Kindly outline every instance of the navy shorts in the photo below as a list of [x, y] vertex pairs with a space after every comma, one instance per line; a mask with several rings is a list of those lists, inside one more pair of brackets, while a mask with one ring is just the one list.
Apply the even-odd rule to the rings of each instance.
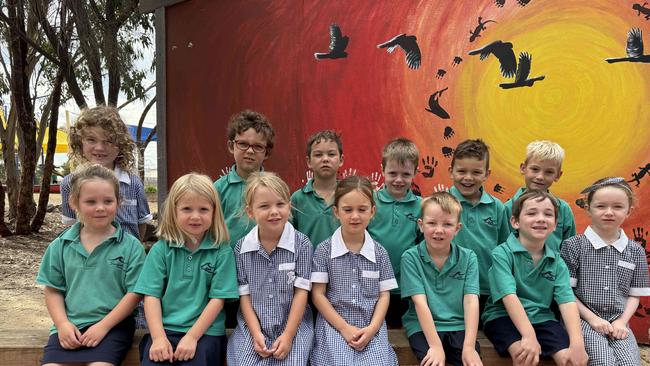
[[[456, 366], [462, 366], [462, 352], [465, 335], [465, 331], [450, 331], [446, 332], [437, 332], [442, 344], [445, 355], [446, 363]], [[409, 337], [409, 343], [414, 353], [420, 362], [426, 355], [429, 349], [429, 347], [423, 332], [417, 332]], [[480, 345], [476, 341], [475, 346], [476, 351], [480, 354]]]
[[[40, 364], [55, 363], [77, 363], [106, 362], [116, 365], [120, 365], [126, 356], [133, 344], [133, 340], [135, 328], [135, 323], [133, 317], [128, 317], [110, 330], [99, 344], [95, 347], [82, 347], [70, 350], [62, 348], [59, 341], [58, 332], [50, 335], [48, 342], [44, 349], [44, 354]], [[91, 326], [80, 329], [82, 334]]]
[[390, 300], [389, 307], [385, 319], [388, 329], [398, 329], [402, 328], [402, 317], [407, 311], [409, 307], [408, 299], [402, 299], [400, 295], [396, 294], [390, 294]]
[[[146, 334], [142, 339], [139, 347], [141, 364], [142, 366], [149, 365], [153, 366], [157, 365], [190, 366], [223, 366], [225, 363], [227, 340], [226, 336], [217, 336], [203, 335], [198, 342], [194, 358], [187, 361], [176, 361], [172, 363], [168, 362], [155, 362], [149, 359], [149, 353], [152, 343], [152, 339], [150, 334]], [[166, 335], [174, 350], [185, 333], [165, 330]]]
[[[498, 354], [502, 357], [510, 357], [508, 349], [513, 343], [518, 341], [522, 338], [519, 332], [516, 328], [510, 317], [501, 317], [485, 323], [484, 328], [484, 333], [494, 346]], [[552, 320], [532, 325], [536, 334], [537, 340], [541, 347], [542, 352], [541, 356], [547, 358], [551, 357], [552, 355], [561, 350], [569, 347], [569, 338], [567, 332], [558, 321]]]

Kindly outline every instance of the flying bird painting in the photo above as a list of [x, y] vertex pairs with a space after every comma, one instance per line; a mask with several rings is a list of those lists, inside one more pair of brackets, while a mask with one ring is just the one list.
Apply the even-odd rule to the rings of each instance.
[[441, 105], [439, 104], [438, 100], [444, 91], [445, 91], [449, 88], [447, 87], [443, 89], [435, 92], [430, 96], [429, 101], [429, 109], [425, 108], [425, 110], [443, 119], [449, 119], [450, 117], [449, 113], [443, 109]]
[[526, 52], [522, 52], [519, 57], [519, 61], [515, 77], [515, 81], [512, 83], [503, 83], [498, 85], [504, 89], [508, 89], [527, 86], [531, 88], [536, 81], [544, 80], [546, 76], [541, 76], [529, 79], [528, 78], [530, 73], [531, 67], [532, 56]]
[[388, 41], [381, 44], [377, 45], [378, 48], [387, 48], [388, 53], [392, 53], [398, 46], [404, 51], [406, 55], [405, 59], [407, 64], [410, 69], [418, 69], [421, 64], [421, 53], [418, 45], [416, 36], [403, 34], [401, 34]]
[[325, 59], [332, 59], [345, 58], [349, 55], [345, 50], [349, 42], [349, 36], [343, 36], [339, 26], [336, 24], [331, 24], [329, 29], [330, 39], [330, 43], [329, 47], [330, 51], [327, 53], [314, 53], [314, 57], [318, 60]]
[[515, 76], [517, 64], [512, 43], [508, 42], [504, 42], [497, 40], [479, 49], [473, 50], [469, 52], [469, 55], [473, 55], [480, 54], [480, 59], [483, 60], [487, 58], [491, 53], [499, 60], [501, 73], [505, 77], [511, 77]]
[[608, 58], [605, 60], [609, 63], [624, 62], [631, 62], [650, 63], [650, 55], [644, 54], [642, 33], [639, 28], [632, 28], [628, 33], [626, 51], [628, 57], [616, 58]]

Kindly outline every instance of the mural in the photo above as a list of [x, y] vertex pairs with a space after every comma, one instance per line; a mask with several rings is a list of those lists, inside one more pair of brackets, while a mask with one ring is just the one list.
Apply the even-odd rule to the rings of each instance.
[[[467, 138], [482, 138], [491, 146], [491, 175], [485, 187], [505, 202], [524, 182], [518, 169], [530, 140], [553, 139], [564, 147], [567, 155], [560, 180], [551, 191], [572, 204], [579, 231], [588, 223], [580, 190], [604, 175], [625, 177], [633, 185], [640, 203], [625, 225], [627, 234], [646, 247], [650, 228], [650, 179], [650, 125], [650, 66], [643, 48], [643, 32], [650, 33], [650, 6], [632, 1], [530, 0], [486, 0], [442, 2], [398, 1], [268, 1], [239, 2], [188, 1], [167, 8], [167, 109], [168, 157], [191, 155], [192, 159], [169, 160], [169, 180], [191, 170], [203, 170], [215, 178], [232, 164], [223, 133], [228, 116], [248, 107], [266, 114], [277, 129], [276, 148], [264, 168], [279, 172], [296, 190], [307, 177], [303, 146], [308, 135], [325, 127], [337, 130], [343, 135], [345, 162], [341, 175], [366, 174], [381, 187], [380, 154], [382, 146], [391, 139], [403, 135], [417, 142], [422, 157], [415, 189], [425, 195], [450, 186], [447, 170], [455, 145]], [[648, 342], [650, 300], [644, 298], [632, 325], [639, 340]]]

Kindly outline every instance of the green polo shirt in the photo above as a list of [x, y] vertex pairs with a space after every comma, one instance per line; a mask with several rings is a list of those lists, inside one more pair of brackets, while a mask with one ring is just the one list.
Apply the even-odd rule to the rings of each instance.
[[[161, 240], [155, 243], [148, 254], [142, 271], [135, 288], [135, 292], [145, 295], [161, 298], [162, 320], [164, 329], [186, 333], [194, 324], [202, 313], [208, 302], [211, 298], [230, 299], [239, 298], [236, 276], [236, 267], [233, 252], [229, 246], [224, 244], [215, 246], [211, 239], [206, 235], [196, 250], [192, 253], [186, 246]], [[204, 334], [215, 336], [225, 335], [225, 316], [222, 310], [214, 322]]]
[[[417, 221], [420, 217], [421, 209], [421, 197], [414, 195], [410, 189], [404, 198], [399, 201], [395, 200], [388, 192], [385, 187], [375, 193], [376, 212], [367, 229], [373, 239], [380, 243], [387, 251], [396, 279], [399, 284], [401, 271], [400, 264], [402, 255], [406, 250], [415, 246], [424, 238], [417, 225]], [[392, 294], [400, 294], [400, 288], [391, 290]]]
[[292, 223], [295, 229], [308, 236], [314, 248], [325, 239], [329, 238], [340, 225], [332, 211], [332, 204], [327, 204], [324, 199], [319, 196], [313, 188], [313, 181], [311, 178], [304, 187], [293, 193], [291, 197], [292, 211]]
[[[568, 203], [556, 196], [559, 205], [558, 209], [557, 226], [554, 232], [546, 240], [545, 244], [550, 247], [556, 252], [559, 253], [561, 244], [564, 240], [576, 235], [576, 227], [574, 217], [571, 209]], [[509, 223], [509, 219], [512, 214], [512, 204], [525, 192], [525, 188], [520, 188], [511, 199], [505, 202], [506, 211]], [[513, 232], [514, 230], [511, 226], [510, 230]]]
[[484, 323], [508, 315], [502, 300], [505, 295], [514, 294], [518, 297], [524, 308], [531, 324], [535, 324], [556, 319], [550, 308], [551, 303], [554, 299], [558, 304], [576, 301], [570, 285], [568, 269], [559, 254], [545, 245], [543, 256], [535, 266], [529, 253], [522, 245], [514, 234], [511, 234], [505, 243], [498, 246], [493, 252], [493, 265], [488, 272], [491, 294], [484, 311], [482, 318]]
[[422, 294], [426, 295], [428, 305], [437, 331], [456, 331], [465, 329], [463, 299], [465, 294], [479, 294], [479, 278], [476, 254], [468, 249], [460, 247], [452, 242], [450, 254], [443, 266], [442, 271], [438, 270], [428, 253], [426, 247], [427, 242], [423, 241], [418, 245], [409, 249], [403, 254], [401, 263], [402, 271], [402, 276], [400, 284], [402, 298], [409, 298], [409, 310], [401, 317], [408, 337], [422, 330], [411, 296]]
[[254, 221], [250, 220], [245, 211], [245, 204], [243, 195], [245, 187], [245, 180], [237, 174], [235, 165], [233, 165], [228, 175], [223, 176], [213, 183], [219, 195], [224, 216], [230, 239], [230, 245], [233, 250], [239, 239], [247, 234], [255, 225]]
[[[133, 291], [145, 259], [144, 249], [139, 240], [124, 231], [117, 222], [112, 222], [117, 230], [88, 254], [80, 240], [80, 232], [81, 224], [78, 222], [58, 236], [48, 247], [42, 259], [36, 281], [37, 283], [60, 291], [64, 297], [66, 314], [70, 322], [80, 329], [99, 322], [120, 302], [126, 293]], [[57, 333], [56, 329], [53, 325], [50, 333]]]
[[473, 204], [465, 198], [455, 186], [451, 186], [449, 192], [460, 201], [462, 208], [461, 218], [462, 228], [453, 240], [453, 242], [463, 247], [473, 250], [477, 256], [479, 272], [479, 277], [480, 291], [481, 295], [490, 295], [487, 273], [492, 264], [492, 250], [505, 241], [510, 233], [510, 228], [505, 207], [498, 199], [481, 189], [482, 193], [478, 202]]

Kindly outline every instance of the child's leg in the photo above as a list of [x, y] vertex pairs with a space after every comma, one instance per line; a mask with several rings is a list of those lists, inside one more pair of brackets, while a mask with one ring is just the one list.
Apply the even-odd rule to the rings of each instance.
[[553, 320], [536, 324], [532, 324], [542, 351], [541, 357], [552, 357], [557, 365], [565, 365], [569, 360], [569, 338], [567, 333], [563, 326], [557, 321]]
[[429, 347], [423, 332], [417, 332], [412, 335], [408, 338], [410, 346], [417, 358], [420, 363], [424, 357], [425, 357], [428, 351]]
[[616, 365], [616, 360], [615, 355], [610, 345], [610, 341], [607, 336], [602, 335], [598, 333], [585, 321], [581, 319], [581, 328], [585, 345], [585, 349], [590, 359], [589, 364], [592, 365]]
[[616, 365], [625, 366], [630, 366], [641, 365], [641, 360], [640, 353], [637, 342], [632, 331], [628, 329], [629, 332], [627, 338], [620, 340], [610, 340], [610, 346], [613, 351], [615, 358]]
[[390, 294], [390, 300], [389, 307], [385, 318], [388, 329], [397, 329], [402, 328], [402, 322], [401, 318], [408, 309], [408, 300], [401, 299], [400, 295], [394, 294]]
[[516, 354], [520, 351], [521, 336], [511, 319], [507, 317], [501, 317], [485, 323], [484, 328], [484, 333], [486, 336], [494, 346], [496, 352], [502, 357], [507, 357]]
[[[456, 366], [463, 366], [462, 354], [463, 350], [463, 346], [465, 338], [465, 331], [452, 331], [448, 332], [437, 332], [441, 340], [445, 354], [446, 363]], [[480, 355], [480, 346], [477, 340], [475, 343], [475, 349]]]

